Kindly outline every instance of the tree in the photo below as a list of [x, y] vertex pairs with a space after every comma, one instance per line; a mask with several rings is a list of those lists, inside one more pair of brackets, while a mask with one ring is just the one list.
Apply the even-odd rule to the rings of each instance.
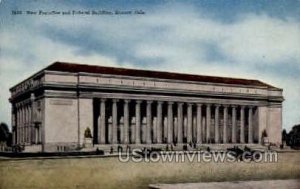
[[8, 126], [6, 123], [2, 122], [0, 124], [0, 142], [2, 142], [6, 143], [7, 146], [11, 146], [12, 140], [12, 135], [9, 131]]
[[5, 142], [7, 141], [9, 137], [9, 132], [10, 134], [8, 127], [8, 125], [6, 123], [2, 122], [0, 124], [0, 140], [1, 142]]
[[286, 129], [283, 129], [282, 134], [282, 141], [287, 141], [287, 134]]

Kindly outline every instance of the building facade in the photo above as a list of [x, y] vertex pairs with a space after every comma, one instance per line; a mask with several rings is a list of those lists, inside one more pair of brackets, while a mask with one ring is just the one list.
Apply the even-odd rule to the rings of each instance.
[[250, 80], [152, 71], [97, 66], [55, 62], [27, 79], [11, 88], [12, 119], [13, 137], [13, 144], [24, 144], [26, 151], [56, 151], [80, 148], [84, 147], [87, 140], [85, 133], [89, 128], [92, 136], [92, 146], [102, 148], [123, 145], [135, 147], [156, 146], [171, 144], [178, 146], [193, 143], [198, 145], [215, 144], [261, 144], [262, 134], [265, 130], [270, 142], [276, 144], [281, 143], [282, 116], [282, 90], [257, 80]]

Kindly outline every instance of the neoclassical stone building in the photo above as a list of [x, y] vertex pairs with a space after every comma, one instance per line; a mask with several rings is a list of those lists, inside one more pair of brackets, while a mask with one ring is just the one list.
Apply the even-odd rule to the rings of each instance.
[[267, 131], [269, 142], [277, 144], [281, 143], [282, 113], [282, 90], [257, 80], [250, 80], [207, 76], [118, 68], [56, 62], [11, 88], [11, 93], [13, 140], [14, 144], [24, 144], [27, 151], [52, 151], [74, 149], [78, 147], [83, 147], [86, 140], [84, 134], [88, 127], [91, 131], [93, 147], [102, 148], [121, 145], [129, 145], [133, 147], [150, 146], [157, 146], [171, 144], [178, 146], [188, 143], [195, 143], [199, 145], [230, 144], [261, 144], [263, 130]]

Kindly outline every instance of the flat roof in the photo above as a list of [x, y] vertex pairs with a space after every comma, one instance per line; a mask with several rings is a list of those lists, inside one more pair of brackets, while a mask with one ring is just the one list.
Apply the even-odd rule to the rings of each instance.
[[265, 83], [258, 80], [254, 80], [237, 78], [223, 77], [210, 76], [200, 75], [188, 74], [169, 72], [158, 71], [146, 70], [132, 69], [124, 68], [110, 67], [94, 65], [79, 64], [63, 62], [55, 62], [44, 69], [44, 70], [76, 73], [80, 72], [104, 74], [119, 75], [137, 77], [159, 78], [159, 79], [182, 80], [186, 81], [203, 82], [215, 83], [224, 84], [232, 84], [250, 86], [256, 86], [279, 90], [280, 89]]

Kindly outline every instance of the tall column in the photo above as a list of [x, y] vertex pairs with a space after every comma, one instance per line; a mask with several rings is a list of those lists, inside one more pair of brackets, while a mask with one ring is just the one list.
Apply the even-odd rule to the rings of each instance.
[[146, 114], [147, 119], [146, 122], [147, 120], [146, 127], [146, 142], [147, 144], [151, 144], [152, 143], [151, 136], [152, 119], [152, 109], [151, 107], [152, 101], [147, 101]]
[[20, 130], [21, 130], [20, 133], [21, 141], [20, 141], [23, 145], [24, 141], [24, 109], [22, 104], [21, 109], [21, 120], [20, 127], [21, 125]]
[[28, 114], [29, 110], [28, 105], [25, 105], [25, 143], [28, 143], [29, 139], [28, 137], [29, 135], [29, 131], [28, 127], [29, 123], [28, 125], [29, 118]]
[[23, 128], [22, 126], [23, 130], [22, 128], [23, 132], [23, 144], [26, 143], [26, 107], [27, 106], [23, 105], [23, 117], [22, 122]]
[[31, 112], [32, 107], [31, 109], [32, 104], [30, 103], [28, 107], [28, 143], [31, 144], [32, 139], [31, 141], [32, 133], [32, 114], [31, 116], [32, 110]]
[[215, 133], [214, 131], [215, 135], [214, 137], [215, 139], [215, 143], [219, 143], [220, 141], [219, 126], [219, 109], [220, 105], [215, 105], [215, 128], [214, 127]]
[[40, 127], [35, 127], [34, 143], [37, 144], [38, 144], [38, 128]]
[[173, 143], [173, 122], [174, 124], [173, 119], [173, 102], [168, 102], [168, 136], [167, 140], [168, 138], [168, 143]]
[[241, 126], [240, 139], [240, 143], [245, 143], [245, 107], [243, 106], [241, 106], [241, 113], [240, 111], [241, 117]]
[[157, 143], [157, 117], [154, 116], [156, 115], [153, 115], [152, 120], [152, 131], [153, 129], [152, 134], [152, 143]]
[[178, 133], [177, 134], [177, 143], [181, 144], [182, 142], [183, 144], [183, 103], [181, 102], [179, 102], [177, 108], [177, 115], [178, 113], [177, 117], [178, 115], [177, 129]]
[[27, 108], [27, 125], [26, 123], [27, 129], [27, 143], [30, 144], [30, 107], [28, 103]]
[[16, 115], [15, 106], [16, 105], [12, 104], [12, 108], [11, 115], [13, 116], [11, 116], [12, 132], [12, 145], [15, 145], [16, 143], [16, 130], [15, 132], [16, 124]]
[[233, 105], [232, 108], [232, 143], [236, 143], [236, 106]]
[[27, 135], [26, 128], [27, 124], [26, 126], [27, 118], [27, 112], [26, 105], [24, 105], [23, 116], [24, 116], [23, 119], [23, 133], [24, 131], [23, 135], [24, 133], [23, 143], [26, 143], [26, 139]]
[[42, 144], [42, 126], [40, 124], [39, 131], [39, 143]]
[[188, 103], [187, 112], [187, 143], [193, 142], [192, 141], [192, 104], [190, 103]]
[[202, 143], [202, 104], [197, 104], [197, 122], [196, 120], [197, 124], [197, 143], [200, 144]]
[[26, 107], [27, 106], [23, 105], [23, 121], [22, 119], [23, 125], [23, 144], [26, 143]]
[[210, 135], [211, 119], [211, 106], [210, 104], [206, 104], [206, 139], [207, 143], [210, 143], [211, 142]]
[[18, 127], [17, 131], [18, 139], [18, 144], [21, 144], [22, 140], [21, 142], [21, 120], [22, 114], [20, 105], [19, 104], [18, 111]]
[[164, 102], [158, 101], [157, 104], [157, 125], [156, 123], [157, 131], [157, 143], [160, 143], [158, 144], [162, 143], [162, 103]]
[[98, 139], [98, 142], [101, 144], [105, 144], [106, 142], [106, 138], [105, 140], [106, 134], [106, 125], [105, 127], [106, 123], [106, 99], [101, 99], [100, 106], [100, 127], [98, 131], [100, 131], [100, 134], [99, 132], [98, 137], [100, 136], [100, 140], [99, 141], [99, 137]]
[[16, 116], [17, 114], [16, 120], [16, 124], [14, 125], [16, 125], [15, 129], [16, 135], [16, 144], [20, 143], [19, 142], [19, 107], [20, 106], [16, 105]]
[[27, 123], [27, 110], [26, 105], [24, 105], [23, 114], [23, 131], [24, 133], [23, 132], [24, 136], [23, 140], [24, 138], [23, 142], [26, 143], [27, 132], [26, 131], [27, 127], [26, 129]]
[[136, 136], [135, 127], [135, 116], [132, 116], [130, 120], [130, 128], [131, 134], [130, 139], [130, 143], [133, 144], [135, 143], [135, 134]]
[[18, 140], [18, 144], [22, 143], [21, 142], [21, 108], [19, 104], [18, 111], [18, 120], [17, 131], [17, 135], [18, 139], [16, 140]]
[[140, 134], [141, 124], [141, 111], [140, 113], [141, 102], [142, 101], [138, 100], [137, 99], [135, 109], [136, 123], [136, 127], [135, 132], [136, 130], [135, 142], [136, 144], [140, 144], [141, 142]]
[[164, 127], [163, 131], [164, 129], [163, 136], [163, 143], [167, 143], [168, 141], [167, 142], [168, 134], [168, 118], [169, 117], [165, 116], [163, 118], [163, 129]]
[[29, 136], [28, 140], [29, 144], [31, 144], [32, 130], [32, 114], [31, 116], [32, 112], [31, 110], [32, 108], [31, 109], [32, 104], [30, 103], [28, 107], [28, 115], [29, 113], [28, 117], [29, 115], [28, 126], [29, 131], [28, 132]]
[[24, 118], [23, 113], [23, 108], [21, 104], [20, 111], [20, 142], [22, 145], [24, 140], [23, 139], [24, 135], [23, 130], [23, 116]]
[[183, 118], [183, 137], [187, 139], [187, 115], [184, 115]]
[[31, 124], [30, 122], [31, 126], [30, 124], [31, 128], [31, 143], [32, 143], [36, 142], [34, 140], [35, 129], [34, 131], [35, 127], [35, 97], [34, 93], [31, 93], [31, 98], [30, 96], [31, 100]]
[[20, 104], [19, 106], [19, 117], [18, 132], [18, 136], [19, 134], [18, 139], [20, 145], [22, 142], [22, 128], [21, 130], [22, 126], [22, 108]]
[[130, 100], [125, 99], [124, 102], [124, 143], [127, 144], [129, 143], [129, 104]]
[[19, 103], [18, 112], [18, 129], [17, 134], [18, 132], [18, 143], [21, 144], [21, 118], [22, 120], [21, 116], [22, 118], [22, 113], [20, 104]]
[[227, 132], [228, 116], [228, 106], [226, 105], [222, 106], [224, 107], [223, 112], [223, 143], [227, 143]]
[[39, 134], [40, 126], [36, 128], [36, 143], [39, 144]]
[[117, 112], [117, 104], [118, 100], [116, 99], [111, 100], [113, 101], [112, 112], [112, 117], [113, 137], [112, 142], [113, 144], [117, 144], [118, 143], [117, 132], [117, 115], [118, 117]]
[[31, 106], [32, 108], [32, 103], [30, 103], [30, 105], [28, 107], [29, 119], [28, 123], [29, 133], [29, 138], [28, 141], [30, 145], [31, 143], [32, 139], [31, 141], [32, 133], [32, 110]]
[[23, 142], [27, 143], [28, 141], [28, 107], [29, 106], [25, 105], [25, 141]]
[[253, 111], [253, 107], [251, 106], [249, 107], [248, 122], [249, 127], [248, 130], [248, 143], [253, 143], [253, 128], [252, 121]]

